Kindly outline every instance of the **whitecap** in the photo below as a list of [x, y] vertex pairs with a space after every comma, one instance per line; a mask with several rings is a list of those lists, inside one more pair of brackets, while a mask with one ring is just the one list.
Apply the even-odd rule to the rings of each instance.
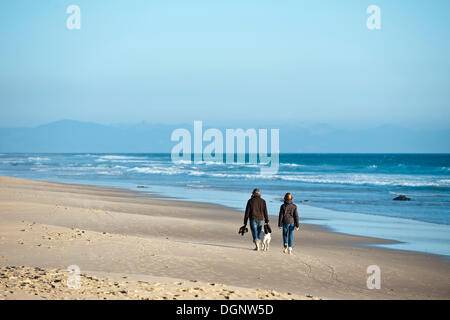
[[346, 175], [312, 176], [305, 175], [285, 176], [279, 177], [283, 180], [316, 183], [339, 184], [362, 185], [372, 185], [385, 186], [389, 185], [396, 186], [419, 187], [423, 187], [442, 186], [443, 183], [446, 183], [445, 180], [434, 181], [432, 180], [418, 179], [412, 176], [386, 175], [367, 175], [350, 174]]
[[294, 163], [280, 163], [280, 166], [295, 167], [305, 167], [305, 165], [298, 164]]
[[149, 174], [162, 174], [171, 175], [183, 173], [183, 171], [177, 169], [172, 167], [133, 167], [135, 168], [130, 168], [126, 170], [130, 172], [135, 172]]
[[173, 163], [178, 165], [179, 164], [192, 164], [192, 161], [190, 160], [179, 160], [175, 161], [172, 161]]
[[51, 159], [47, 157], [28, 157], [28, 161], [38, 161], [36, 162], [45, 161], [50, 161]]

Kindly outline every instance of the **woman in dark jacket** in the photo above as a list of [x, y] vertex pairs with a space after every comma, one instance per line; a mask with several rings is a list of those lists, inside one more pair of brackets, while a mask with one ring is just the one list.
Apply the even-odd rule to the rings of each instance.
[[284, 202], [281, 206], [279, 215], [278, 224], [279, 228], [283, 230], [283, 234], [284, 248], [283, 252], [286, 253], [292, 254], [293, 239], [293, 235], [294, 229], [299, 231], [299, 219], [298, 214], [297, 207], [292, 201], [293, 198], [291, 193], [286, 193], [284, 198]]

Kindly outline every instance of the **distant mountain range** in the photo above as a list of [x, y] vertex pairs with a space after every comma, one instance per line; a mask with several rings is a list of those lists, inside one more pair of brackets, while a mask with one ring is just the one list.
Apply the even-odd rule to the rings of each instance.
[[[118, 125], [103, 125], [95, 123], [69, 120], [62, 120], [35, 127], [0, 128], [0, 152], [35, 153], [80, 153], [84, 152], [97, 153], [168, 153], [176, 143], [170, 140], [171, 132], [177, 128], [186, 128], [192, 132], [193, 124], [168, 125], [154, 124]], [[274, 125], [270, 128], [280, 128], [280, 152], [287, 153], [450, 153], [450, 130], [415, 130], [394, 126], [381, 126], [376, 128], [353, 131], [333, 128], [327, 125], [307, 126], [282, 125], [278, 126]], [[225, 136], [225, 128], [217, 128], [222, 131]]]

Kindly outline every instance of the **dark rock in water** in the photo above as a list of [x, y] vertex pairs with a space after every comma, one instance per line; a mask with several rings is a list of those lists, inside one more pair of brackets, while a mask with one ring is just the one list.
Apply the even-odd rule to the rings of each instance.
[[404, 195], [400, 195], [398, 196], [392, 200], [399, 201], [408, 201], [412, 200]]
[[138, 185], [137, 188], [148, 188], [146, 186]]

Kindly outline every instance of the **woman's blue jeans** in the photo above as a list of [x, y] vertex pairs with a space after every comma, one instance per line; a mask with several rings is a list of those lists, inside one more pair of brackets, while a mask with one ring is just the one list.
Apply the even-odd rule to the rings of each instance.
[[293, 237], [295, 225], [294, 223], [289, 223], [291, 224], [283, 224], [283, 236], [284, 246], [289, 246], [287, 247], [292, 248], [293, 244]]
[[263, 220], [250, 220], [250, 228], [252, 233], [253, 239], [254, 242], [263, 240], [262, 239], [262, 234]]

